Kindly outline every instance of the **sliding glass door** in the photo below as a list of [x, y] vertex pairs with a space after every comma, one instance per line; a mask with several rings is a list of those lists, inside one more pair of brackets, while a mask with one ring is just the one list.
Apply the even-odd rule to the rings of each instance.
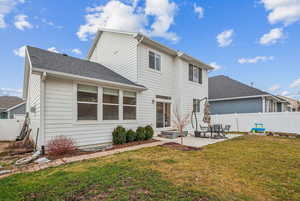
[[171, 103], [160, 102], [156, 102], [156, 128], [163, 128], [170, 127], [171, 125]]

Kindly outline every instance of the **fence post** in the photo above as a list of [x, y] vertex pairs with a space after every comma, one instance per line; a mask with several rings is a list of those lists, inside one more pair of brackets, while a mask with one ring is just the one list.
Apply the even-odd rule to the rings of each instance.
[[240, 131], [239, 128], [239, 124], [238, 117], [237, 113], [235, 113], [235, 117], [237, 128], [238, 133]]

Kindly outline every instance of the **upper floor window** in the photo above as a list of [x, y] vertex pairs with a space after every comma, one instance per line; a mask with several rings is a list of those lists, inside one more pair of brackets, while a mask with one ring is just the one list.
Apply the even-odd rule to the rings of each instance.
[[198, 99], [193, 99], [193, 111], [199, 113], [200, 111], [200, 100]]
[[119, 90], [115, 89], [103, 88], [103, 120], [119, 120]]
[[84, 85], [78, 84], [77, 91], [77, 119], [80, 120], [97, 120], [98, 97], [98, 88], [95, 86]]
[[192, 64], [189, 64], [189, 81], [196, 82], [202, 84], [202, 69]]
[[161, 56], [158, 54], [151, 51], [149, 51], [149, 68], [159, 71], [161, 70]]

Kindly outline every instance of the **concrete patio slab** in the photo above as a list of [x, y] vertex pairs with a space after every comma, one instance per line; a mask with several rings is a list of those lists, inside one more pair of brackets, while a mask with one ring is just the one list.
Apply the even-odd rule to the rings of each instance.
[[[194, 147], [202, 147], [207, 145], [212, 144], [226, 140], [234, 138], [241, 136], [242, 135], [233, 134], [232, 134], [225, 135], [229, 138], [225, 139], [219, 139], [201, 138], [196, 137], [192, 136], [190, 136], [184, 137], [183, 142], [184, 145]], [[166, 143], [169, 142], [173, 142], [181, 144], [181, 138], [171, 139], [163, 138], [159, 137], [155, 137], [155, 139], [162, 141]]]

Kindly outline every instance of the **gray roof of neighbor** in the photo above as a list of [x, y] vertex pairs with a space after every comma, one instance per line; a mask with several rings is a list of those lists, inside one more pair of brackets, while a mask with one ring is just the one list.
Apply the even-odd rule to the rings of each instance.
[[25, 101], [24, 100], [18, 97], [14, 96], [0, 96], [0, 109], [8, 109], [21, 103]]
[[135, 83], [131, 81], [101, 64], [93, 62], [86, 60], [80, 59], [63, 54], [56, 53], [37, 48], [29, 46], [27, 46], [28, 51], [31, 63], [33, 68], [37, 68], [41, 69], [54, 71], [59, 72], [91, 78], [108, 81], [113, 82], [130, 85], [137, 87], [145, 87]]
[[216, 99], [231, 98], [238, 97], [253, 96], [268, 95], [272, 95], [268, 93], [253, 87], [247, 85], [223, 75], [219, 75], [219, 76], [210, 77], [209, 80], [209, 87], [208, 85], [209, 91], [209, 99]]

